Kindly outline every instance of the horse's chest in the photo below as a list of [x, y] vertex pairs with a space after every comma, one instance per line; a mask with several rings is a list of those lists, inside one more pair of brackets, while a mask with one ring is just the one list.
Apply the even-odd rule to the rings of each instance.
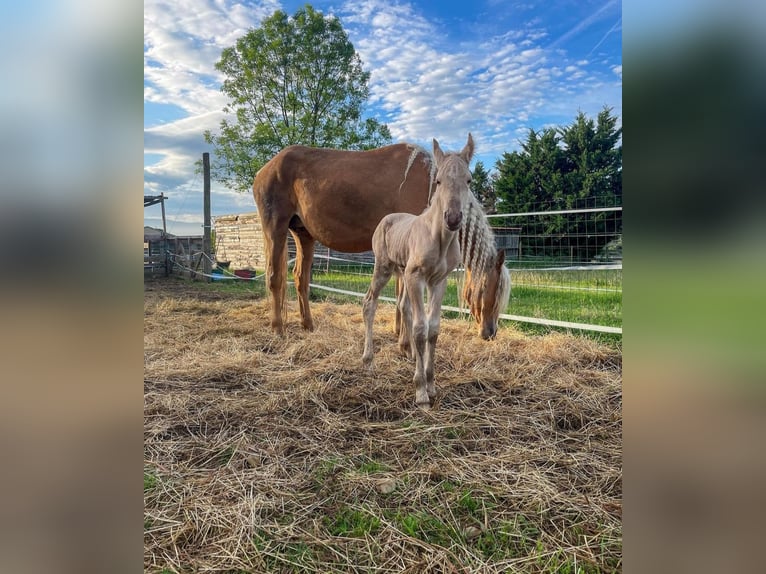
[[431, 269], [431, 273], [428, 278], [428, 282], [432, 284], [440, 282], [444, 280], [449, 274], [451, 270], [448, 266], [445, 261], [441, 261], [438, 265]]
[[426, 257], [422, 259], [411, 259], [407, 265], [416, 271], [430, 284], [434, 284], [444, 280], [459, 263], [459, 252], [450, 249], [445, 256], [437, 256]]

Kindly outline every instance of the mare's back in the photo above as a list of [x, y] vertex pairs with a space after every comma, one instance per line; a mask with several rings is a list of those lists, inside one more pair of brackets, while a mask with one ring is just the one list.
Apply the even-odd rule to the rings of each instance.
[[308, 231], [314, 238], [330, 248], [346, 252], [358, 252], [372, 249], [371, 239], [376, 227], [383, 217], [393, 212], [420, 213], [427, 205], [429, 186], [429, 175], [420, 153], [410, 165], [413, 148], [403, 143], [362, 152], [333, 150], [293, 146], [284, 150], [274, 158], [273, 183], [275, 202], [281, 202], [283, 197], [289, 197], [295, 211]]

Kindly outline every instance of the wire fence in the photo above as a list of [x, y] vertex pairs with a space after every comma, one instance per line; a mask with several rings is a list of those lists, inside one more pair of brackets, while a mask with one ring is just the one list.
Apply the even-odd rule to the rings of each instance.
[[[522, 213], [495, 214], [487, 216], [495, 234], [496, 245], [506, 251], [506, 266], [510, 269], [512, 285], [511, 297], [507, 311], [500, 317], [505, 320], [555, 327], [622, 335], [622, 207], [618, 205], [577, 207], [572, 209], [548, 209], [544, 205], [538, 210]], [[316, 248], [311, 281], [312, 299], [348, 300], [363, 297], [370, 283], [374, 262], [373, 252], [355, 253], [342, 253], [318, 244]], [[469, 313], [461, 296], [464, 271], [459, 268], [451, 274], [443, 306], [444, 311], [462, 314]], [[263, 270], [247, 272], [218, 269], [209, 277], [215, 280], [234, 280], [259, 282], [265, 291]], [[171, 257], [174, 268], [201, 277], [199, 261], [191, 253], [187, 258]], [[380, 297], [385, 301], [395, 301], [394, 281], [390, 281]], [[295, 257], [295, 245], [290, 236], [288, 243], [289, 269]], [[289, 297], [295, 297], [294, 287], [290, 285]]]

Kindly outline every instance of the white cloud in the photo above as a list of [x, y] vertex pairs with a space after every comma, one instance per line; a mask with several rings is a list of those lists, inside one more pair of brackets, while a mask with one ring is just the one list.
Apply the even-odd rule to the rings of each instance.
[[[347, 3], [342, 13], [343, 21], [349, 23], [350, 37], [366, 65], [372, 70], [371, 85], [372, 100], [389, 113], [390, 117], [386, 119], [395, 139], [429, 142], [432, 137], [444, 138], [452, 146], [463, 145], [468, 131], [477, 132], [477, 114], [489, 112], [487, 103], [493, 100], [492, 87], [496, 78], [502, 79], [503, 74], [494, 62], [499, 58], [520, 56], [514, 45], [504, 42], [481, 46], [482, 52], [477, 55], [471, 51], [479, 46], [453, 48], [440, 45], [441, 30], [413, 11], [410, 5], [391, 6], [387, 1], [368, 0], [361, 4]], [[522, 60], [540, 55], [532, 50], [521, 55]], [[497, 53], [496, 58], [488, 57], [493, 50]]]
[[251, 27], [258, 25], [263, 17], [270, 15], [280, 4], [274, 0], [265, 0], [253, 6], [227, 0], [146, 0], [144, 4], [144, 29], [145, 95], [146, 101], [157, 103], [171, 103], [192, 114], [200, 114], [222, 108], [226, 102], [218, 87], [222, 78], [214, 67], [223, 49], [232, 45]]
[[177, 181], [193, 174], [194, 162], [201, 158], [201, 154], [208, 149], [203, 137], [203, 132], [208, 129], [216, 129], [223, 117], [223, 112], [217, 111], [189, 117], [169, 123], [149, 128], [144, 131], [144, 146], [145, 152], [163, 155], [164, 159], [145, 169], [147, 174]]
[[[570, 123], [579, 109], [592, 115], [608, 104], [621, 114], [621, 62], [590, 61], [582, 54], [569, 58], [564, 40], [606, 16], [615, 2], [610, 0], [549, 46], [550, 34], [541, 18], [529, 19], [498, 35], [476, 34], [459, 42], [448, 43], [442, 23], [427, 20], [416, 3], [393, 3], [389, 0], [348, 1], [331, 11], [337, 15], [371, 75], [368, 108], [381, 121], [387, 123], [395, 141], [412, 141], [428, 147], [434, 136], [447, 148], [460, 149], [470, 130], [478, 142], [478, 153], [489, 167], [502, 152], [514, 149], [530, 127], [539, 129], [543, 123]], [[201, 133], [218, 129], [226, 99], [219, 89], [221, 78], [214, 66], [223, 48], [233, 45], [237, 38], [281, 6], [276, 0], [247, 4], [225, 0], [145, 0], [145, 101], [158, 104], [172, 104], [188, 116], [145, 128], [145, 151], [161, 157], [145, 170], [145, 191], [176, 194], [174, 204], [181, 204], [180, 193], [187, 189], [184, 205], [197, 214], [196, 200], [201, 201], [201, 188], [194, 168], [206, 146]], [[252, 197], [213, 186], [214, 206], [234, 212], [253, 211]]]
[[[409, 4], [392, 6], [385, 0], [366, 0], [362, 3], [346, 2], [339, 14], [367, 68], [371, 70], [371, 103], [383, 110], [394, 139], [425, 143], [435, 136], [443, 139], [452, 147], [463, 146], [467, 132], [472, 131], [477, 138], [480, 152], [500, 154], [516, 139], [516, 124], [542, 114], [552, 98], [562, 98], [564, 102], [551, 105], [554, 110], [569, 105], [572, 118], [578, 112], [572, 96], [592, 89], [577, 82], [584, 82], [589, 74], [583, 69], [591, 64], [583, 59], [568, 63], [564, 49], [552, 64], [548, 49], [539, 43], [549, 36], [539, 22], [497, 36], [451, 45], [440, 40], [444, 34], [438, 26], [428, 21]], [[580, 29], [592, 23], [614, 2], [607, 2], [593, 17], [581, 23]], [[483, 133], [492, 134], [488, 141], [482, 138]]]
[[[145, 152], [159, 155], [160, 159], [145, 168], [145, 193], [157, 194], [163, 192], [169, 197], [168, 210], [182, 206], [189, 214], [175, 213], [174, 221], [190, 223], [183, 218], [201, 219], [201, 177], [194, 171], [204, 151], [209, 151], [203, 137], [204, 130], [216, 130], [224, 116], [222, 110], [227, 101], [219, 88], [222, 76], [214, 69], [223, 49], [232, 45], [252, 27], [279, 8], [279, 2], [268, 0], [251, 5], [226, 0], [144, 0], [144, 16], [145, 102], [171, 105], [181, 108], [188, 116], [181, 119], [145, 128]], [[212, 189], [214, 210], [252, 210], [252, 198], [223, 189], [214, 183]]]

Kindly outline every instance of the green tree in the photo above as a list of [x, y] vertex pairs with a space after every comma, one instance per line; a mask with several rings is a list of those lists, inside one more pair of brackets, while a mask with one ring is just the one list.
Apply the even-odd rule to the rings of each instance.
[[363, 106], [369, 96], [369, 72], [364, 72], [361, 60], [337, 18], [324, 16], [307, 4], [291, 17], [281, 10], [263, 20], [260, 27], [252, 29], [233, 46], [224, 50], [216, 68], [226, 76], [221, 89], [230, 100], [223, 110], [233, 118], [221, 121], [219, 133], [204, 132], [205, 141], [215, 147], [211, 169], [213, 177], [227, 186], [240, 191], [249, 190], [257, 170], [282, 148], [293, 144], [350, 149], [368, 149], [390, 143], [391, 136], [387, 126], [362, 115]]
[[495, 190], [501, 203], [501, 210], [508, 212], [525, 212], [555, 209], [556, 201], [563, 195], [563, 178], [566, 167], [565, 157], [559, 145], [560, 139], [557, 129], [547, 128], [540, 133], [530, 129], [526, 141], [521, 144], [521, 150], [509, 154], [505, 152], [496, 165], [498, 175]]
[[582, 207], [596, 202], [587, 200], [595, 198], [621, 200], [622, 194], [622, 147], [620, 143], [622, 128], [616, 128], [617, 118], [611, 115], [611, 109], [605, 108], [598, 114], [596, 123], [580, 112], [572, 125], [558, 129], [565, 149], [567, 166], [565, 170], [566, 180], [563, 208]]
[[[617, 127], [617, 118], [611, 114], [611, 109], [605, 107], [594, 121], [581, 112], [577, 116], [574, 123], [566, 127], [546, 128], [539, 133], [530, 129], [526, 141], [521, 143], [519, 151], [504, 154], [496, 163], [495, 187], [501, 212], [529, 212], [566, 210], [578, 208], [609, 207], [622, 204], [622, 129]], [[534, 227], [522, 232], [528, 236], [526, 246], [537, 254], [551, 256], [563, 253], [587, 260], [591, 258], [622, 230], [621, 213], [563, 214], [534, 217]]]
[[496, 213], [496, 204], [497, 200], [494, 189], [493, 182], [481, 161], [478, 161], [473, 169], [471, 184], [470, 188], [474, 195], [480, 202], [486, 214], [491, 214]]
[[[622, 204], [622, 128], [617, 128], [617, 118], [612, 116], [610, 108], [605, 108], [597, 115], [596, 123], [580, 112], [572, 125], [560, 129], [561, 139], [566, 151], [567, 168], [564, 200], [561, 205], [563, 209], [590, 207], [610, 207]], [[598, 255], [608, 242], [622, 232], [622, 212], [601, 212], [591, 215], [567, 215], [569, 237], [567, 242], [571, 253], [577, 252], [579, 258], [589, 260]]]

